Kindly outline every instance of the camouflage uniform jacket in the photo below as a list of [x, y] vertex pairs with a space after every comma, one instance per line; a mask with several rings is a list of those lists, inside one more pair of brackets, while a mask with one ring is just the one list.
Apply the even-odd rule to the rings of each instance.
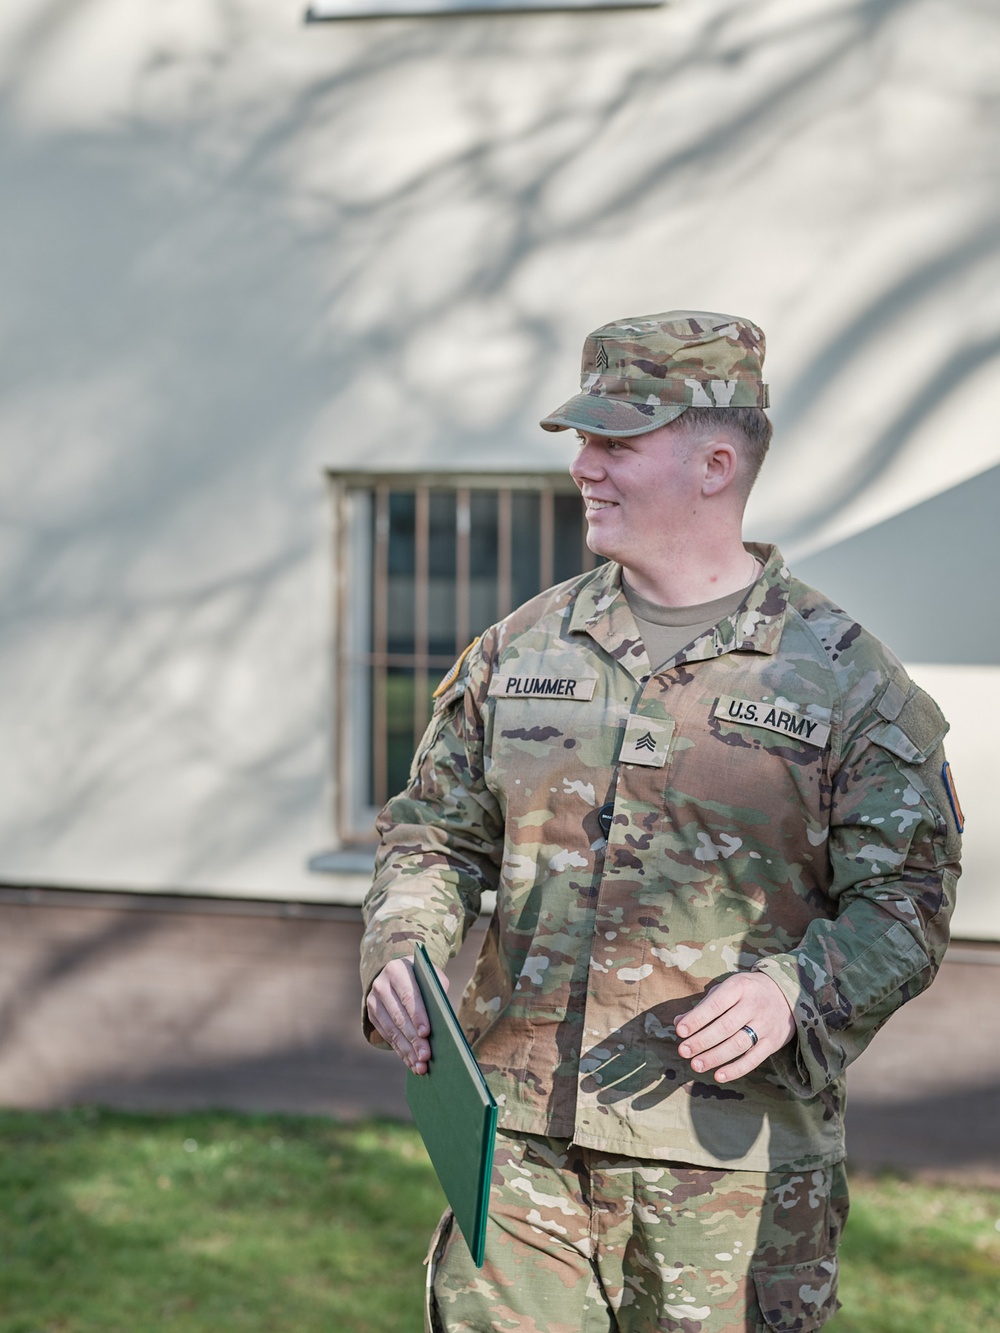
[[[577, 1144], [640, 1157], [743, 1170], [799, 1169], [843, 1158], [844, 1071], [894, 1009], [929, 984], [944, 952], [957, 875], [958, 831], [942, 776], [944, 717], [884, 646], [818, 593], [790, 576], [777, 549], [750, 547], [767, 565], [741, 608], [653, 674], [613, 563], [539, 595], [482, 636], [439, 699], [404, 792], [387, 804], [379, 819], [382, 844], [366, 910], [362, 971], [365, 994], [383, 966], [421, 941], [441, 966], [455, 953], [485, 890], [497, 890], [497, 908], [459, 1014], [497, 1100], [504, 1129], [573, 1138]], [[783, 1050], [732, 1086], [697, 1076], [678, 1054], [674, 1023], [715, 981], [743, 968], [761, 970], [778, 984], [793, 1007], [798, 1035]], [[606, 840], [597, 813], [609, 801], [615, 813]]]

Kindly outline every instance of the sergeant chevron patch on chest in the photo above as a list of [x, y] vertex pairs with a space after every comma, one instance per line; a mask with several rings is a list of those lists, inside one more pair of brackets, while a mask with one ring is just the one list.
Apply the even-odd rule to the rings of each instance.
[[619, 759], [622, 763], [647, 767], [665, 767], [675, 726], [673, 719], [657, 719], [633, 715], [628, 718]]
[[713, 707], [713, 716], [723, 721], [766, 729], [786, 735], [818, 748], [823, 748], [829, 740], [831, 709], [816, 705], [799, 706], [783, 699], [769, 700], [753, 700], [721, 695]]

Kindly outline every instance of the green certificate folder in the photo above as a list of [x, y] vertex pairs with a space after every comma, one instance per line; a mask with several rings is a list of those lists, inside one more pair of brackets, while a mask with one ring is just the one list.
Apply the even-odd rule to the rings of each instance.
[[423, 945], [417, 945], [414, 957], [414, 970], [430, 1023], [431, 1062], [425, 1075], [406, 1074], [406, 1098], [440, 1182], [477, 1267], [483, 1265], [487, 1217], [497, 1115], [497, 1106]]

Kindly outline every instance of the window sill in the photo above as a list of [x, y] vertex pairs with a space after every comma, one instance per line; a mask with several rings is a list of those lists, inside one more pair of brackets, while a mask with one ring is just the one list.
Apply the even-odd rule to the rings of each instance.
[[513, 13], [660, 7], [666, 0], [313, 0], [304, 17], [306, 23], [345, 19], [456, 16], [478, 14], [508, 15]]
[[372, 845], [318, 852], [308, 858], [307, 867], [311, 873], [334, 875], [364, 875], [370, 879], [374, 869], [375, 846]]

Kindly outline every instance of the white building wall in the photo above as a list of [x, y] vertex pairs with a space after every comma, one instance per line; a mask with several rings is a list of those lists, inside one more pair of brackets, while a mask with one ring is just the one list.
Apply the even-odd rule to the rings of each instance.
[[[582, 334], [610, 317], [680, 305], [747, 313], [767, 329], [777, 442], [751, 512], [751, 530], [811, 559], [1000, 463], [992, 393], [1000, 350], [1000, 11], [975, 0], [683, 0], [658, 10], [301, 25], [301, 3], [7, 0], [0, 14], [0, 476], [0, 881], [325, 897], [338, 884], [304, 872], [306, 856], [329, 843], [327, 660], [331, 576], [322, 466], [541, 467], [565, 461], [566, 440], [539, 432], [536, 417], [571, 392]], [[1000, 936], [989, 832], [999, 722], [986, 701], [1000, 663], [997, 633], [968, 655], [936, 634], [932, 604], [905, 651], [953, 712], [952, 757], [972, 819], [962, 933]], [[976, 521], [945, 591], [960, 631], [983, 622], [997, 552], [996, 523]], [[826, 585], [851, 608], [893, 606], [912, 574], [884, 576], [881, 556], [867, 570], [834, 562]], [[947, 553], [939, 533], [907, 530], [914, 548]]]

